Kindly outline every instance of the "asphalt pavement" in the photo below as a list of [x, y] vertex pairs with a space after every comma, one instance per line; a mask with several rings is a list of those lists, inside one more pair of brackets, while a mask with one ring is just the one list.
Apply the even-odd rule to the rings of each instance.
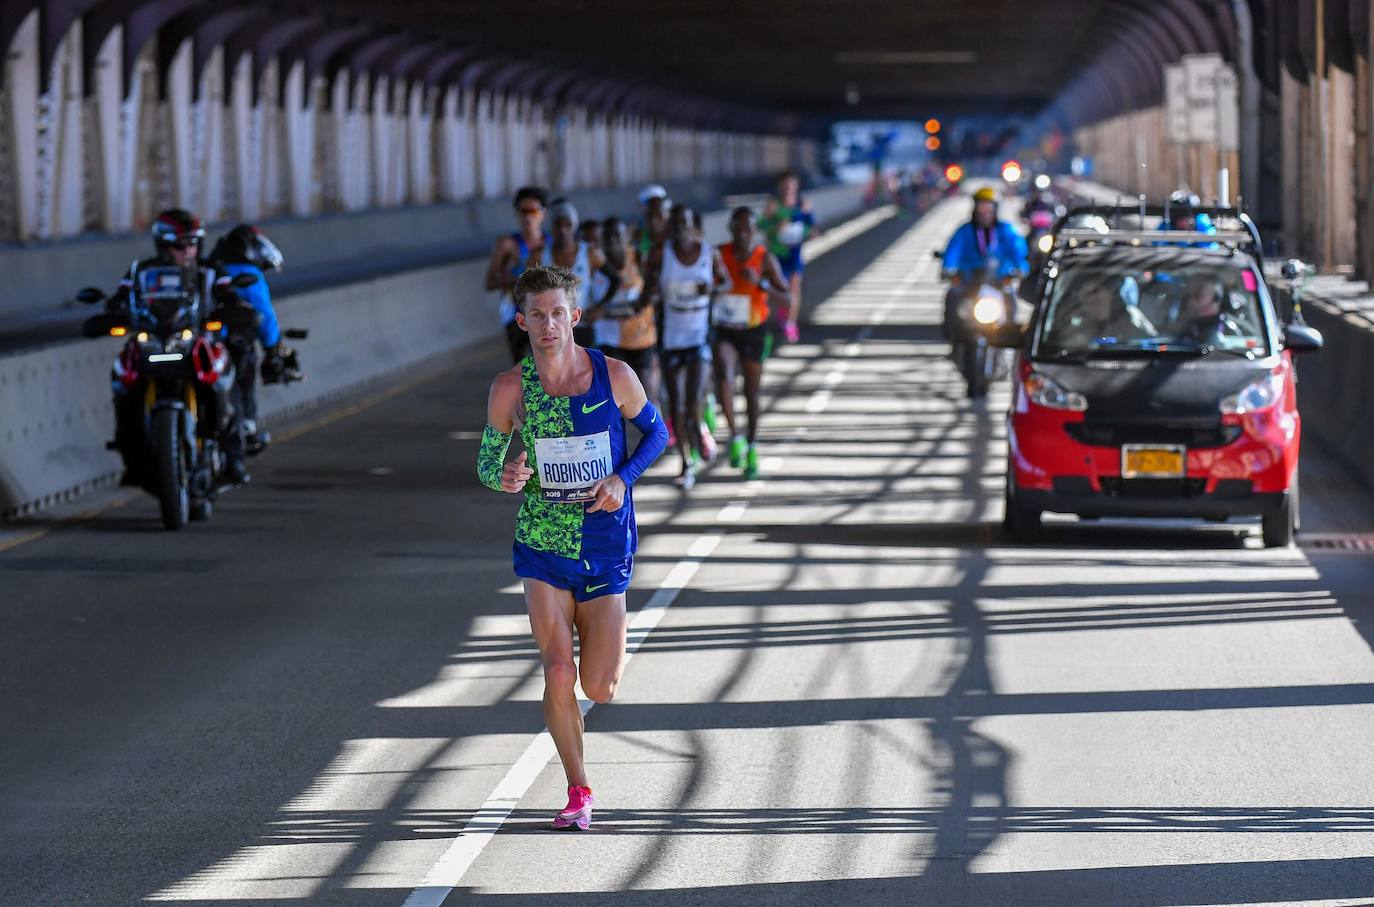
[[473, 469], [489, 380], [503, 364], [503, 348], [468, 354], [335, 412], [314, 414], [254, 464], [255, 482], [227, 497], [211, 522], [166, 534], [142, 496], [66, 522], [9, 526], [0, 538], [0, 904], [398, 904], [443, 903], [1028, 905], [1349, 904], [1374, 902], [1374, 549], [1373, 500], [1310, 444], [1303, 466], [1305, 548], [1263, 550], [1256, 525], [1049, 520], [1042, 544], [1013, 546], [999, 536], [1007, 387], [971, 404], [937, 334], [941, 289], [930, 253], [967, 213], [967, 201], [953, 201], [922, 218], [884, 217], [809, 267], [804, 337], [767, 364], [761, 480], [747, 483], [721, 462], [686, 497], [671, 485], [671, 453], [636, 491], [643, 537], [630, 599], [637, 646], [616, 700], [588, 713], [586, 749], [598, 810], [589, 834], [547, 831], [565, 786], [558, 763], [539, 760], [541, 678], [509, 552], [516, 501], [478, 486]]

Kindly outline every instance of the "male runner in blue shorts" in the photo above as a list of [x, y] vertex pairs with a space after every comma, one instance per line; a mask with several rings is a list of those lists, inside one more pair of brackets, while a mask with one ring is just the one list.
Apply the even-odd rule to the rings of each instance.
[[[559, 266], [530, 266], [512, 288], [519, 328], [529, 336], [532, 353], [492, 383], [478, 462], [478, 479], [494, 490], [525, 495], [517, 517], [513, 552], [515, 573], [522, 578], [531, 627], [540, 652], [545, 681], [543, 713], [569, 781], [569, 804], [554, 820], [554, 828], [588, 828], [593, 803], [583, 757], [583, 719], [573, 686], [580, 679], [584, 694], [595, 702], [609, 702], [619, 682], [626, 644], [625, 597], [637, 541], [631, 486], [667, 447], [667, 432], [662, 418], [629, 365], [573, 343], [573, 329], [580, 319], [577, 275]], [[633, 453], [628, 454], [624, 421], [630, 419], [643, 435]], [[524, 450], [516, 460], [504, 462], [512, 435], [518, 428]], [[575, 628], [580, 644], [580, 666], [573, 658]]]

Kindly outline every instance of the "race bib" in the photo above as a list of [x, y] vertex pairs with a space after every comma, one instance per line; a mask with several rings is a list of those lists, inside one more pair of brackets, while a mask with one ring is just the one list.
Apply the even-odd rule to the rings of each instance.
[[682, 306], [691, 306], [703, 296], [697, 282], [679, 281], [672, 283], [669, 287], [669, 297], [672, 302]]
[[593, 500], [591, 487], [613, 471], [609, 430], [597, 434], [571, 437], [535, 439], [535, 455], [538, 466], [541, 495], [545, 501], [555, 503], [581, 503]]
[[717, 297], [715, 304], [714, 317], [717, 325], [730, 328], [745, 328], [749, 327], [752, 311], [752, 298], [747, 295], [728, 294]]

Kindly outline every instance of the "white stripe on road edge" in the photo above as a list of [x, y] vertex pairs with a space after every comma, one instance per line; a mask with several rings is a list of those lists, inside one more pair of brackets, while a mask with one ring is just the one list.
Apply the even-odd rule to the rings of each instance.
[[[404, 907], [439, 907], [450, 894], [556, 753], [556, 746], [546, 728], [535, 737], [444, 853], [404, 902]], [[634, 615], [627, 628], [626, 664], [696, 573], [704, 560], [710, 556], [721, 541], [721, 535], [709, 534], [697, 538], [689, 547], [686, 555], [672, 569], [646, 605]], [[735, 501], [722, 508], [720, 520], [737, 521], [747, 509], [748, 501]], [[595, 704], [581, 697], [579, 702], [584, 716]]]

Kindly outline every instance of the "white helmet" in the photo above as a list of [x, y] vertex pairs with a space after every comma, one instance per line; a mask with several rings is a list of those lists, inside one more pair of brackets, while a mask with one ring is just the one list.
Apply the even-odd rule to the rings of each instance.
[[665, 187], [659, 184], [648, 184], [641, 189], [638, 196], [638, 201], [641, 206], [646, 206], [651, 201], [655, 199], [667, 199], [669, 194]]

